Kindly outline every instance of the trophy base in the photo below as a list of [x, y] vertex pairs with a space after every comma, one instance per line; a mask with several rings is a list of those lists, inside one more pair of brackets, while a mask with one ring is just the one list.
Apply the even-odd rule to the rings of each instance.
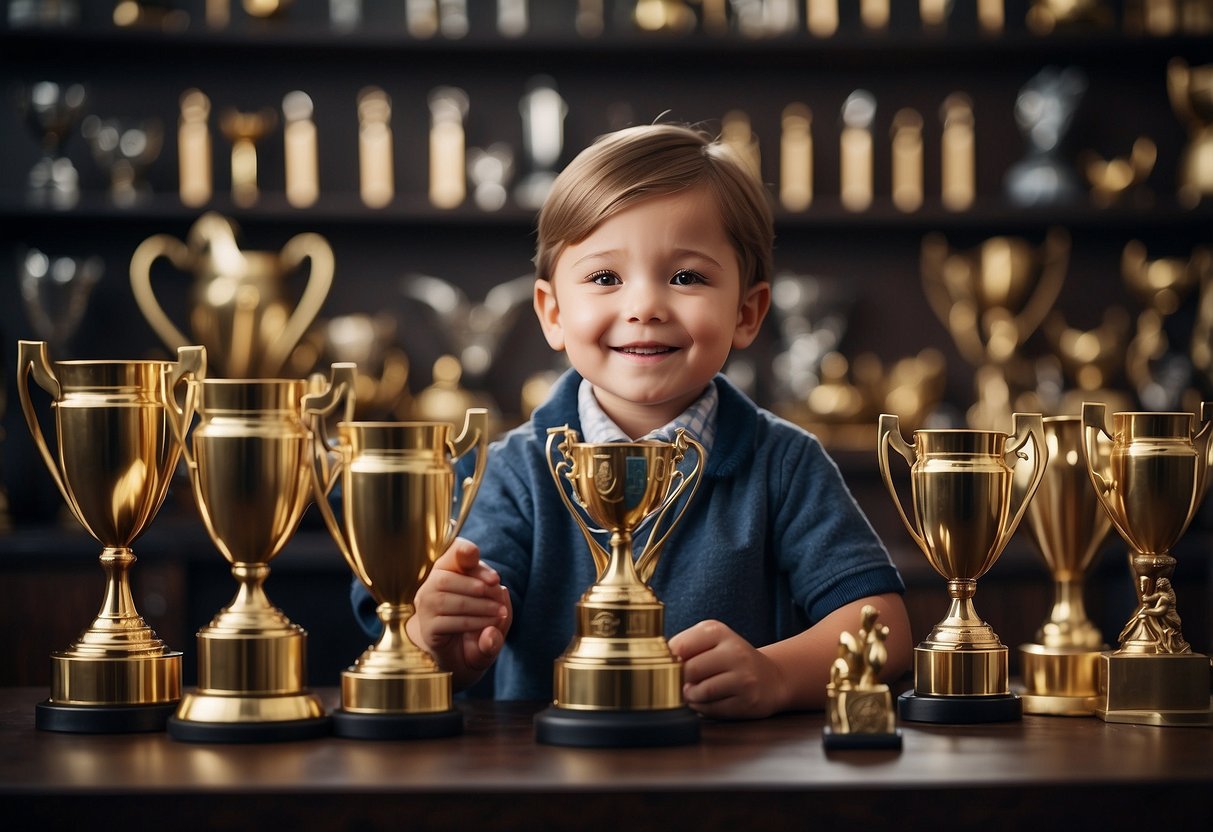
[[318, 697], [306, 691], [289, 694], [258, 695], [253, 693], [228, 694], [199, 691], [185, 694], [175, 715], [168, 720], [167, 730], [171, 738], [185, 741], [227, 743], [270, 742], [310, 739], [331, 734], [331, 721]]
[[329, 736], [331, 732], [331, 722], [328, 716], [311, 719], [264, 723], [211, 723], [183, 720], [175, 716], [168, 719], [167, 733], [174, 740], [205, 743], [255, 743], [309, 740]]
[[40, 730], [70, 733], [89, 733], [93, 734], [158, 732], [164, 730], [167, 722], [177, 708], [177, 702], [163, 703], [149, 705], [95, 706], [64, 705], [47, 700], [35, 705], [35, 727]]
[[1024, 691], [1019, 694], [1022, 701], [1022, 710], [1024, 714], [1055, 716], [1078, 717], [1090, 717], [1095, 713], [1096, 696], [1078, 696], [1043, 694], [1034, 694]]
[[1213, 708], [1210, 701], [1210, 658], [1198, 653], [1145, 655], [1109, 653], [1102, 653], [1099, 674], [1099, 694], [1096, 701], [1095, 715], [1107, 722], [1163, 726], [1213, 726]]
[[70, 651], [51, 653], [51, 681], [49, 702], [55, 706], [122, 710], [126, 708], [138, 709], [165, 706], [172, 712], [181, 697], [182, 652], [165, 649], [157, 654], [95, 657], [79, 655]]
[[823, 728], [823, 746], [827, 751], [836, 750], [900, 750], [903, 746], [902, 734], [899, 729], [889, 733], [841, 732], [835, 731], [828, 725]]
[[389, 713], [362, 713], [337, 709], [332, 715], [333, 735], [344, 738], [367, 740], [402, 740], [450, 737], [462, 734], [464, 725], [462, 712], [454, 709], [444, 712], [413, 714]]
[[535, 740], [543, 744], [583, 747], [651, 747], [693, 744], [700, 740], [700, 717], [687, 706], [670, 709], [631, 711], [609, 710], [575, 710], [551, 705], [534, 717]]
[[1020, 698], [1012, 693], [989, 696], [942, 696], [921, 694], [908, 690], [898, 698], [898, 714], [901, 719], [907, 721], [949, 724], [971, 724], [1016, 721], [1022, 718], [1022, 704]]
[[1096, 702], [1098, 671], [1101, 653], [1097, 651], [1076, 649], [1049, 648], [1034, 643], [1023, 645], [1019, 648], [1024, 686], [1021, 696], [1024, 713], [1059, 716], [1092, 716]]

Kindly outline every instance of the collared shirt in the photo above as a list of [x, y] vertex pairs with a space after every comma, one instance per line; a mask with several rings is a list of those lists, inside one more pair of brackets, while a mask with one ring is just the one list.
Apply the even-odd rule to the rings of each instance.
[[[701, 443], [706, 451], [710, 451], [716, 430], [717, 412], [719, 395], [715, 384], [709, 383], [700, 397], [696, 400], [681, 414], [668, 424], [650, 432], [639, 439], [650, 440], [672, 441], [678, 428], [683, 428]], [[582, 441], [588, 443], [621, 442], [632, 441], [602, 409], [594, 394], [592, 383], [582, 378], [578, 391], [578, 414], [584, 434]]]

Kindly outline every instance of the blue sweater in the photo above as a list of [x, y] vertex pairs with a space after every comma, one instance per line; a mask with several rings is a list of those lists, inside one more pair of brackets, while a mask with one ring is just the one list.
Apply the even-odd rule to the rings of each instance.
[[[716, 438], [698, 492], [665, 547], [649, 585], [665, 605], [665, 627], [667, 638], [707, 618], [719, 619], [757, 647], [796, 635], [840, 606], [866, 596], [905, 590], [885, 549], [848, 490], [835, 464], [811, 434], [755, 405], [721, 375], [714, 380], [720, 395]], [[567, 424], [580, 432], [576, 393], [582, 377], [570, 370], [558, 381], [547, 401], [534, 412], [532, 419], [491, 445], [483, 483], [461, 535], [479, 545], [482, 559], [499, 572], [512, 597], [514, 620], [491, 680], [482, 681], [475, 691], [501, 699], [551, 700], [554, 662], [573, 637], [575, 604], [597, 575], [583, 537], [556, 491], [544, 454], [548, 428]], [[356, 615], [369, 634], [380, 629], [369, 594], [355, 581], [353, 596]]]

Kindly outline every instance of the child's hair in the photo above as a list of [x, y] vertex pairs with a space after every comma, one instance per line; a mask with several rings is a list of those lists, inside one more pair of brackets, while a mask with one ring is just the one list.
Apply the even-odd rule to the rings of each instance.
[[729, 146], [696, 129], [684, 125], [658, 124], [626, 128], [600, 137], [573, 160], [556, 179], [540, 213], [535, 258], [536, 276], [550, 279], [557, 259], [565, 247], [586, 238], [601, 222], [638, 200], [653, 195], [670, 193], [702, 185], [715, 195], [721, 218], [737, 252], [743, 287], [771, 279], [774, 222], [769, 195], [746, 162]]

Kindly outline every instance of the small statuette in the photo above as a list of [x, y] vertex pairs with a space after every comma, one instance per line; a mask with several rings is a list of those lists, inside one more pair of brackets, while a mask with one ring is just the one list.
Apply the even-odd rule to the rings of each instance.
[[902, 734], [896, 727], [889, 686], [876, 680], [887, 659], [886, 641], [889, 631], [887, 625], [877, 625], [878, 609], [866, 604], [861, 611], [861, 626], [855, 634], [845, 631], [839, 637], [838, 656], [830, 667], [830, 680], [827, 686], [827, 725], [822, 733], [826, 750], [865, 748], [898, 749], [902, 747]]
[[211, 199], [212, 191], [211, 141], [208, 124], [211, 108], [210, 99], [198, 89], [192, 88], [185, 91], [180, 98], [180, 115], [178, 133], [179, 191], [181, 202], [188, 207], [201, 207]]
[[383, 208], [390, 204], [394, 197], [394, 184], [391, 117], [391, 99], [381, 88], [370, 86], [360, 91], [358, 97], [360, 182], [360, 195], [364, 204], [372, 208]]
[[876, 111], [876, 99], [870, 92], [860, 89], [851, 93], [844, 103], [841, 113], [843, 127], [840, 137], [840, 197], [842, 205], [848, 211], [857, 212], [865, 210], [871, 205], [873, 194], [873, 152], [872, 127]]
[[942, 125], [941, 152], [941, 201], [948, 211], [962, 211], [970, 208], [975, 198], [976, 178], [974, 119], [971, 99], [963, 93], [953, 93], [946, 98], [940, 111]]
[[296, 208], [309, 207], [317, 201], [319, 194], [317, 131], [313, 118], [313, 103], [311, 97], [301, 90], [294, 90], [283, 97], [282, 108], [285, 123], [284, 132], [285, 188], [287, 203]]
[[796, 101], [783, 109], [780, 154], [780, 202], [787, 211], [803, 211], [808, 209], [812, 201], [813, 191], [812, 165], [813, 161], [813, 150], [811, 128], [811, 110], [805, 105]]

